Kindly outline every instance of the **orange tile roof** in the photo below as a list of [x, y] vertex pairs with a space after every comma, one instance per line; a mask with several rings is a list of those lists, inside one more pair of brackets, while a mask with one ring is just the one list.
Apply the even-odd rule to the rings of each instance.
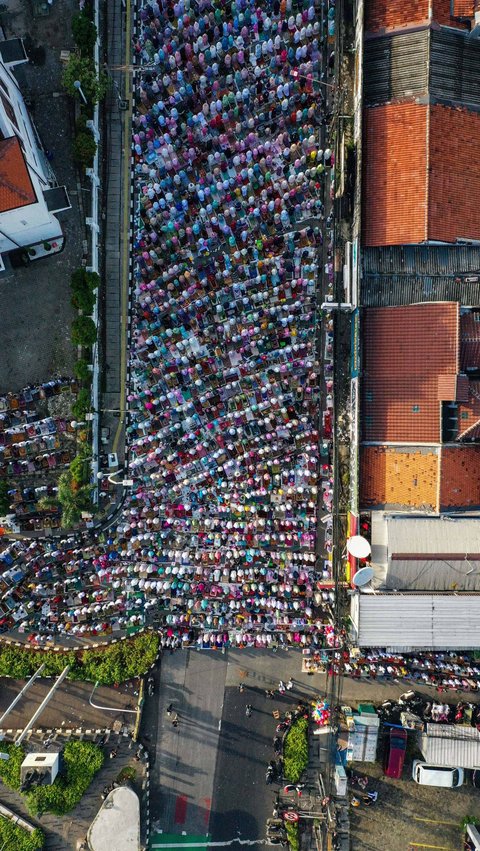
[[367, 246], [395, 245], [436, 240], [453, 243], [459, 238], [480, 239], [480, 205], [476, 202], [480, 194], [480, 159], [477, 154], [480, 135], [480, 114], [458, 108], [402, 102], [366, 108], [364, 112], [363, 243]]
[[365, 0], [365, 30], [371, 32], [398, 28], [416, 24], [429, 22], [429, 0]]
[[462, 375], [457, 375], [453, 374], [439, 375], [437, 384], [438, 392], [437, 397], [439, 401], [468, 401], [469, 389], [469, 382], [467, 377]]
[[360, 504], [362, 508], [383, 507], [406, 507], [427, 510], [437, 510], [437, 490], [439, 459], [439, 450], [422, 450], [402, 448], [363, 446], [360, 452]]
[[440, 375], [457, 375], [459, 358], [459, 303], [445, 302], [441, 303], [427, 303], [398, 307], [372, 308], [365, 311], [363, 321], [363, 368], [362, 423], [363, 441], [432, 443], [441, 441], [441, 403], [438, 399], [438, 379]]
[[[417, 27], [435, 22], [441, 25], [464, 28], [465, 24], [454, 20], [451, 16], [451, 0], [432, 0], [432, 9], [428, 0], [365, 0], [365, 32], [371, 32], [388, 31], [410, 27]], [[454, 15], [458, 17], [473, 17], [473, 10], [474, 0], [454, 0]]]
[[462, 237], [473, 239], [480, 239], [480, 206], [477, 201], [480, 196], [480, 161], [478, 155], [478, 141], [480, 137], [480, 114], [462, 109], [456, 109], [435, 105], [430, 108], [430, 132], [428, 216], [428, 239], [453, 242]]
[[475, 4], [474, 0], [454, 0], [453, 5], [453, 15], [456, 17], [460, 17], [473, 18], [475, 10]]
[[3, 212], [35, 203], [37, 199], [19, 141], [16, 136], [0, 141], [0, 212]]
[[426, 238], [427, 198], [427, 110], [425, 106], [413, 103], [397, 103], [364, 109], [364, 167], [362, 201], [363, 242], [365, 246], [376, 246], [423, 242]]
[[480, 381], [471, 381], [469, 384], [469, 396], [468, 400], [460, 404], [457, 411], [458, 419], [458, 441], [465, 438], [472, 439], [477, 439], [480, 434]]
[[453, 508], [475, 508], [480, 506], [480, 446], [470, 445], [460, 445], [456, 447], [443, 447], [441, 458], [441, 472], [440, 505], [442, 509]]

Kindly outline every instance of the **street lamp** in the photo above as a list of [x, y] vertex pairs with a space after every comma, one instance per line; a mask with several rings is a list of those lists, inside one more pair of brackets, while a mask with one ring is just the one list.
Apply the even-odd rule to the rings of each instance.
[[134, 484], [134, 480], [126, 478], [119, 481], [112, 478], [119, 473], [123, 473], [123, 470], [118, 470], [110, 474], [104, 473], [100, 471], [97, 473], [97, 477], [100, 481], [105, 478], [111, 483], [115, 485], [121, 485], [125, 487], [132, 487]]
[[73, 84], [74, 86], [79, 92], [86, 106], [88, 104], [87, 100], [85, 96], [81, 87], [81, 83], [79, 80], [75, 80]]

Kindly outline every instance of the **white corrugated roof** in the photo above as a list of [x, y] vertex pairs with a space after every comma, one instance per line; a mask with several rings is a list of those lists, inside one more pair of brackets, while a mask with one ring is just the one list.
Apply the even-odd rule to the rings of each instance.
[[379, 593], [371, 594], [360, 593], [352, 598], [351, 616], [356, 634], [356, 644], [361, 647], [378, 647], [432, 649], [480, 649], [480, 595], [429, 594], [411, 594]]
[[421, 553], [425, 554], [446, 553], [480, 553], [480, 518], [464, 517], [413, 517], [393, 515], [386, 518], [387, 527], [388, 553], [390, 557], [394, 554], [401, 553]]
[[421, 734], [421, 749], [426, 762], [431, 765], [456, 767], [473, 769], [480, 767], [480, 733], [474, 728], [455, 725], [433, 724], [427, 724], [426, 733]]

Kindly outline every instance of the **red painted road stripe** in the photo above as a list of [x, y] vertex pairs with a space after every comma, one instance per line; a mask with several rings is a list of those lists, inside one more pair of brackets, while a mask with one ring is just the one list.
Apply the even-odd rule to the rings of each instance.
[[205, 814], [204, 818], [205, 822], [205, 826], [208, 827], [210, 815], [211, 805], [211, 798], [204, 798], [205, 810]]
[[180, 795], [176, 797], [175, 814], [175, 824], [184, 824], [186, 819], [187, 805], [187, 797], [184, 795]]

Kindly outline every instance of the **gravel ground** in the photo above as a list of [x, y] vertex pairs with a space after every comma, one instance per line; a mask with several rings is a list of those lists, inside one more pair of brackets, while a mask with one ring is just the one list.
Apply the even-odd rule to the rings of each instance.
[[463, 847], [460, 824], [465, 815], [479, 815], [479, 792], [471, 786], [471, 772], [466, 772], [467, 778], [465, 785], [458, 789], [442, 789], [417, 785], [411, 778], [412, 757], [405, 762], [402, 780], [393, 780], [384, 776], [381, 764], [355, 763], [355, 772], [369, 777], [367, 791], [378, 790], [378, 803], [369, 807], [350, 808], [352, 851], [409, 851], [411, 842], [425, 848], [445, 849], [443, 851], [460, 851]]
[[85, 234], [81, 195], [89, 196], [79, 188], [71, 151], [71, 143], [74, 124], [72, 103], [63, 92], [60, 82], [61, 75], [60, 50], [73, 48], [70, 26], [71, 15], [79, 8], [76, 0], [55, 0], [51, 14], [45, 17], [33, 17], [30, 0], [10, 0], [0, 18], [7, 37], [29, 37], [34, 47], [43, 46], [45, 56], [39, 57], [36, 65], [26, 64], [17, 68], [17, 77], [23, 93], [31, 100], [30, 112], [44, 145], [53, 155], [52, 166], [59, 183], [66, 185], [72, 206], [69, 212], [58, 214], [66, 239], [64, 251], [59, 255], [37, 261], [24, 268], [7, 270], [0, 280], [2, 307], [0, 314], [0, 337], [3, 355], [0, 364], [0, 393], [19, 390], [27, 384], [46, 381], [55, 373], [71, 376], [75, 353], [70, 341], [70, 322], [75, 317], [70, 302], [69, 281], [71, 272], [81, 264]]

